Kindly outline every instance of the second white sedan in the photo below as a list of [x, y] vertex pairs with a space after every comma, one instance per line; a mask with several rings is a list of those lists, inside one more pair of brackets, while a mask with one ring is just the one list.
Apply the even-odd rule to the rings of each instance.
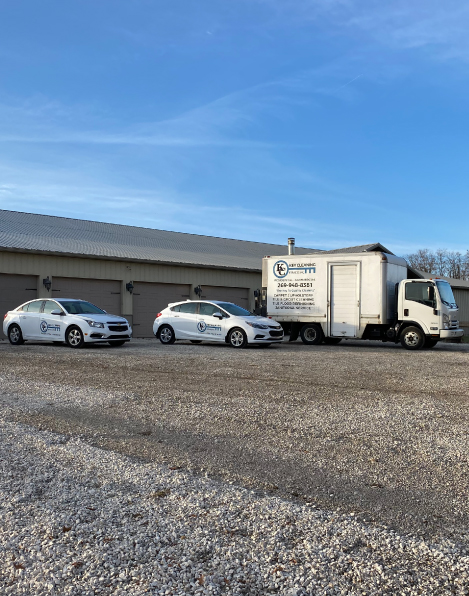
[[170, 304], [157, 315], [153, 328], [154, 334], [164, 344], [171, 344], [177, 340], [184, 339], [189, 340], [193, 343], [199, 343], [203, 341], [228, 343], [235, 348], [243, 348], [250, 344], [255, 344], [268, 346], [274, 343], [279, 343], [283, 341], [283, 329], [278, 323], [271, 319], [255, 315], [247, 310], [232, 303], [219, 301], [187, 301]]
[[92, 304], [87, 301], [63, 298], [51, 300], [34, 300], [26, 303], [5, 314], [3, 325], [3, 331], [12, 345], [20, 345], [29, 340], [64, 342], [72, 348], [81, 348], [87, 343], [108, 343], [112, 346], [120, 346], [130, 340], [132, 331], [127, 320], [123, 317], [112, 315]]

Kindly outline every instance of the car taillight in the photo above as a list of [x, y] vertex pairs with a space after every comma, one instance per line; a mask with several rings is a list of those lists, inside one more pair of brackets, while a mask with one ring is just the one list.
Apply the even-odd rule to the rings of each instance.
[[161, 312], [157, 314], [156, 317], [157, 318], [158, 318], [163, 315], [162, 314]]
[[5, 320], [8, 314], [7, 312], [4, 316], [4, 320]]

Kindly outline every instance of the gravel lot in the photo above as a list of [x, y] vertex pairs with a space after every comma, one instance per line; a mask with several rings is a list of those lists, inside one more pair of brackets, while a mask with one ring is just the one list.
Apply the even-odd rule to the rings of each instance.
[[29, 344], [16, 348], [0, 341], [1, 465], [1, 578], [11, 594], [92, 594], [96, 593], [213, 594], [424, 594], [468, 593], [468, 382], [469, 345], [442, 344], [433, 350], [411, 353], [387, 344], [350, 342], [337, 346], [308, 347], [298, 343], [271, 348], [236, 351], [226, 346], [180, 344], [164, 347], [155, 341], [139, 340], [122, 348], [93, 347], [77, 352], [61, 346]]

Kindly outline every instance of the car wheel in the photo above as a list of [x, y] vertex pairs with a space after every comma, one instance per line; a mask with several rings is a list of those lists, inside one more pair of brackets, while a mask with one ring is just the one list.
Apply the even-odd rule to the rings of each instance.
[[14, 345], [20, 345], [24, 344], [24, 338], [23, 340], [22, 332], [19, 326], [15, 324], [14, 324], [12, 325], [11, 325], [8, 331], [8, 338], [11, 344]]
[[159, 334], [159, 336], [160, 342], [166, 345], [172, 344], [174, 343], [176, 338], [175, 337], [173, 329], [169, 325], [165, 325], [160, 329]]
[[84, 343], [84, 338], [83, 333], [79, 327], [75, 326], [71, 326], [66, 333], [66, 342], [69, 347], [77, 349], [83, 347], [85, 342]]
[[228, 341], [231, 346], [235, 348], [244, 348], [248, 345], [247, 337], [244, 331], [240, 328], [234, 328], [229, 332]]
[[425, 336], [420, 328], [413, 326], [405, 328], [401, 335], [400, 341], [403, 347], [409, 350], [416, 350], [420, 349], [424, 346], [425, 340]]
[[202, 340], [190, 340], [191, 343], [196, 344], [201, 344], [202, 342]]
[[127, 341], [111, 341], [109, 342], [108, 342], [110, 346], [115, 347], [123, 346], [126, 342]]
[[311, 345], [316, 345], [321, 344], [324, 338], [323, 334], [322, 329], [320, 325], [314, 324], [306, 324], [301, 328], [300, 332], [300, 336], [304, 344]]
[[342, 341], [342, 339], [341, 337], [337, 338], [333, 337], [325, 337], [324, 339], [324, 343], [330, 345], [336, 345]]

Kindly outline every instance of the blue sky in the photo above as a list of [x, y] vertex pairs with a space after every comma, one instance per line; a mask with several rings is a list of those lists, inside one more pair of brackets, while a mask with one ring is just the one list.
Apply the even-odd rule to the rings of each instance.
[[422, 247], [468, 249], [469, 130], [469, 5], [456, 1], [292, 0], [181, 1], [118, 0], [67, 2], [55, 0], [0, 0], [0, 208], [283, 244], [292, 235], [299, 245], [323, 249], [379, 241], [401, 255]]

